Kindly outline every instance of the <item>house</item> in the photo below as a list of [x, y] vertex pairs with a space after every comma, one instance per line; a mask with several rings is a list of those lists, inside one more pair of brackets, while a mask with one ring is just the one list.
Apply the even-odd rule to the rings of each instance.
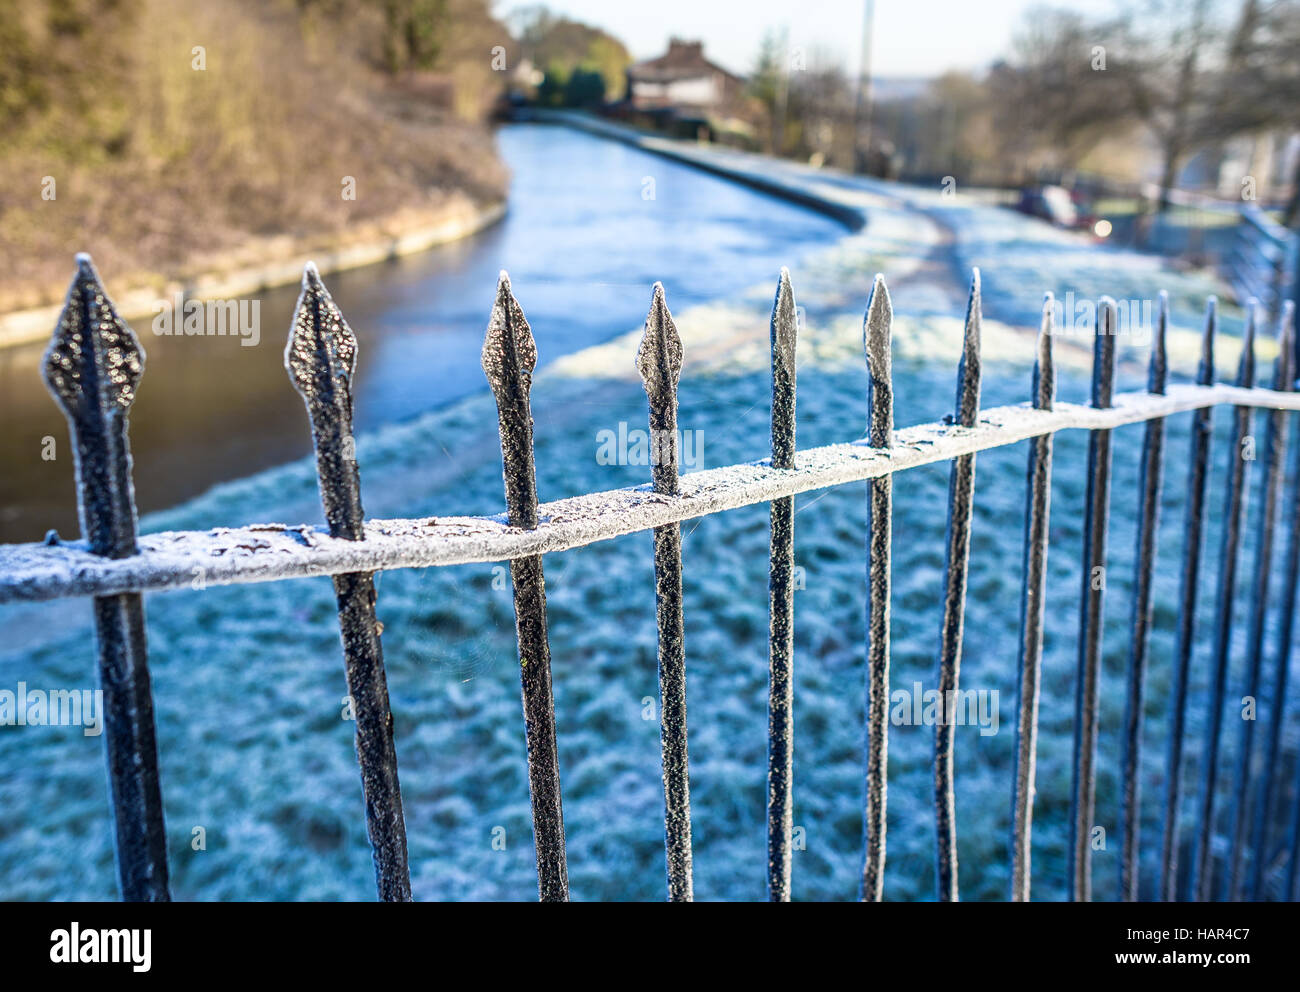
[[706, 113], [726, 112], [742, 98], [744, 81], [704, 57], [702, 42], [672, 38], [667, 53], [656, 58], [635, 63], [626, 70], [628, 102], [637, 110], [673, 109]]

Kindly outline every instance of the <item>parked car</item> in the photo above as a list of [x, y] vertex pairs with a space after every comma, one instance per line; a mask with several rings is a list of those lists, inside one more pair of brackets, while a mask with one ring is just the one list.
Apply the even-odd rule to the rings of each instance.
[[1029, 215], [1038, 217], [1062, 228], [1087, 231], [1097, 240], [1104, 240], [1112, 233], [1112, 226], [1109, 220], [1096, 216], [1091, 197], [1076, 190], [1072, 191], [1060, 186], [1046, 184], [1022, 189], [1016, 209]]

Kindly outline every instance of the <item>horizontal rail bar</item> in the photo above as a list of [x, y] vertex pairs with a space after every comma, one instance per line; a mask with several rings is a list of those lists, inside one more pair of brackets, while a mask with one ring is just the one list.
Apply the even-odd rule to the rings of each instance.
[[1220, 404], [1300, 411], [1300, 393], [1223, 385], [1178, 385], [1162, 396], [1139, 392], [1116, 395], [1114, 407], [1103, 409], [1058, 402], [1050, 412], [1019, 404], [985, 410], [974, 429], [934, 423], [897, 430], [892, 450], [872, 449], [865, 439], [801, 451], [797, 469], [772, 469], [766, 460], [683, 475], [679, 497], [656, 494], [649, 485], [573, 497], [540, 505], [537, 529], [511, 528], [503, 515], [369, 521], [359, 542], [333, 538], [320, 526], [272, 524], [141, 536], [138, 555], [120, 559], [97, 558], [82, 542], [0, 545], [0, 604], [189, 587], [198, 575], [207, 586], [393, 569], [501, 561], [567, 550], [665, 525], [832, 486], [871, 479], [1068, 429], [1108, 429]]

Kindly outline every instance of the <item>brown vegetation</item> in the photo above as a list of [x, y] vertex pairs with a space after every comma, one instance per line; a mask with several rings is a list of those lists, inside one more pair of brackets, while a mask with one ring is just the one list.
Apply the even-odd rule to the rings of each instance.
[[[210, 269], [236, 254], [248, 259], [286, 244], [339, 245], [353, 228], [373, 228], [396, 216], [408, 225], [454, 201], [494, 202], [503, 196], [507, 176], [481, 118], [498, 88], [490, 64], [492, 43], [509, 44], [507, 32], [486, 13], [486, 0], [446, 0], [441, 6], [456, 16], [436, 56], [394, 76], [384, 61], [386, 5], [366, 0], [208, 0], [203, 5], [170, 0], [0, 0], [0, 126], [7, 134], [0, 165], [0, 312], [54, 302], [63, 293], [73, 251], [89, 250], [116, 285], [160, 283]], [[355, 199], [344, 198], [346, 176], [355, 180]]]

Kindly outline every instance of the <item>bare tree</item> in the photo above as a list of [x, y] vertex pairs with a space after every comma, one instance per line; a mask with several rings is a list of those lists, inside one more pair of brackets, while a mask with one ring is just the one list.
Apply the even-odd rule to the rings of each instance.
[[1026, 13], [1024, 26], [1013, 42], [1012, 58], [993, 67], [988, 79], [995, 129], [1004, 153], [1023, 159], [1032, 151], [1040, 151], [1059, 168], [1074, 168], [1107, 132], [1124, 122], [1126, 101], [1122, 82], [1108, 65], [1109, 42], [1122, 27], [1118, 21], [1093, 22], [1074, 11], [1034, 8]]

